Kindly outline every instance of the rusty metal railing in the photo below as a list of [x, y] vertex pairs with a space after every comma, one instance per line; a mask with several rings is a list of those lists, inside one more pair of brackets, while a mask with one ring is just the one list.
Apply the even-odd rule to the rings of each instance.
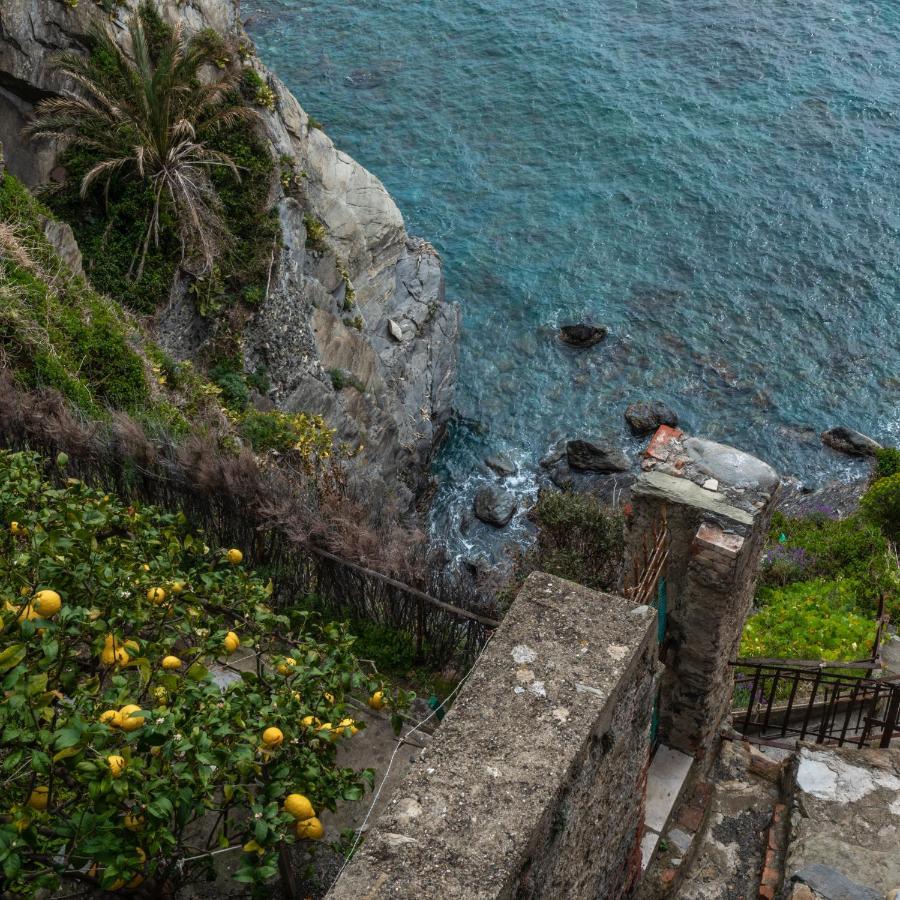
[[889, 747], [894, 736], [900, 737], [900, 682], [876, 679], [853, 674], [853, 670], [871, 670], [873, 661], [814, 663], [816, 662], [738, 659], [730, 664], [736, 668], [733, 719], [736, 730], [749, 737], [769, 742], [812, 741], [818, 744]]

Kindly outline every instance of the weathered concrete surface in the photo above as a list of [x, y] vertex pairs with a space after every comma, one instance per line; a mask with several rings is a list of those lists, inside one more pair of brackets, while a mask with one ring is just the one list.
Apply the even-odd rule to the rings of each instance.
[[900, 748], [887, 750], [802, 746], [793, 780], [796, 784], [791, 811], [791, 838], [787, 856], [786, 873], [790, 881], [793, 874], [813, 864], [834, 868], [847, 878], [874, 891], [881, 897], [900, 886]]
[[655, 614], [649, 609], [539, 573], [530, 576], [428, 749], [412, 769], [331, 893], [332, 900], [399, 898], [405, 900], [552, 897], [584, 898], [627, 897], [639, 870], [644, 784], [649, 756], [649, 723], [656, 665]]
[[750, 611], [755, 588], [759, 558], [778, 497], [779, 479], [771, 466], [732, 447], [686, 436], [678, 429], [661, 425], [645, 451], [641, 475], [632, 488], [632, 501], [628, 523], [629, 556], [641, 565], [645, 536], [665, 514], [670, 541], [666, 579], [667, 601], [666, 633], [661, 643], [661, 659], [665, 665], [660, 698], [660, 735], [663, 743], [699, 758], [710, 751], [718, 738], [719, 728], [730, 712], [733, 678], [728, 662], [736, 656], [745, 619]]

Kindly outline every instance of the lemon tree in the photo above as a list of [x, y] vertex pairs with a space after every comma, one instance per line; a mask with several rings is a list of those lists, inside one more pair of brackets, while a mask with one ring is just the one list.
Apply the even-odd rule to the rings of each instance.
[[260, 883], [277, 873], [277, 853], [285, 842], [319, 840], [325, 833], [317, 814], [343, 800], [360, 799], [373, 774], [336, 766], [336, 748], [359, 730], [348, 701], [352, 693], [363, 699], [383, 690], [360, 670], [352, 654], [352, 639], [343, 628], [299, 613], [289, 621], [269, 607], [272, 587], [246, 568], [240, 548], [211, 549], [180, 514], [123, 502], [74, 478], [50, 480], [36, 454], [0, 452], [0, 730], [0, 889], [28, 895], [68, 879], [126, 892], [138, 888], [167, 891], [209, 867], [211, 850], [235, 850], [237, 880]]

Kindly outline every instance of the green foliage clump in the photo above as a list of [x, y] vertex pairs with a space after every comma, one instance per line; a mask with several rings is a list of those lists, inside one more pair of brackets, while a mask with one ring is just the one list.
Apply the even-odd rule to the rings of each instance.
[[322, 416], [299, 413], [287, 413], [276, 411], [266, 412], [247, 410], [239, 419], [241, 432], [256, 452], [276, 451], [282, 453], [294, 452], [309, 465], [314, 465], [317, 461], [331, 459], [335, 453], [334, 440], [335, 430], [328, 427]]
[[327, 248], [327, 231], [325, 226], [321, 221], [311, 214], [307, 213], [304, 216], [304, 222], [306, 229], [306, 247], [317, 252], [324, 252]]
[[859, 514], [840, 520], [823, 515], [795, 518], [776, 512], [774, 516], [767, 549], [762, 562], [761, 585], [775, 586], [817, 578], [842, 581], [855, 598], [855, 605], [861, 612], [876, 613], [881, 595], [889, 595], [896, 580], [895, 566], [892, 562], [887, 539], [877, 525]]
[[142, 360], [131, 344], [137, 335], [116, 306], [92, 290], [85, 281], [66, 270], [44, 236], [40, 223], [50, 215], [13, 176], [6, 174], [0, 180], [0, 225], [6, 238], [0, 246], [0, 344], [5, 362], [15, 370], [17, 379], [26, 387], [53, 387], [86, 412], [99, 413], [108, 406], [133, 412], [148, 403], [149, 391]]
[[346, 370], [338, 369], [331, 369], [328, 372], [334, 390], [339, 391], [347, 387], [352, 387], [362, 393], [365, 393], [365, 385]]
[[868, 490], [865, 495], [861, 498], [860, 505], [862, 516], [881, 530], [887, 539], [895, 543], [900, 542], [900, 472], [878, 479]]
[[610, 590], [617, 581], [624, 553], [624, 521], [620, 510], [605, 505], [594, 495], [562, 491], [542, 491], [536, 504], [530, 514], [540, 529], [533, 568], [570, 580], [594, 589]]
[[857, 597], [852, 583], [822, 579], [816, 579], [774, 588], [764, 588], [759, 595], [761, 610], [746, 622], [739, 654], [744, 657], [850, 661], [867, 657], [874, 641], [876, 625], [872, 618], [858, 612], [856, 608]]
[[888, 477], [900, 473], [900, 448], [886, 447], [878, 450], [875, 455], [876, 459], [875, 477], [876, 479]]
[[270, 111], [274, 111], [276, 103], [276, 97], [274, 92], [267, 82], [253, 69], [247, 68], [244, 73], [242, 86], [245, 96], [257, 105]]
[[[202, 846], [242, 848], [236, 880], [258, 884], [276, 875], [278, 846], [297, 840], [296, 821], [282, 807], [287, 794], [305, 794], [316, 811], [361, 798], [373, 775], [336, 765], [336, 747], [357, 729], [347, 700], [381, 688], [358, 668], [346, 629], [296, 610], [289, 620], [270, 609], [272, 586], [243, 565], [239, 553], [211, 549], [181, 515], [133, 502], [128, 505], [71, 477], [60, 488], [47, 479], [43, 462], [34, 454], [0, 451], [0, 678], [5, 701], [0, 705], [0, 766], [4, 787], [0, 808], [0, 856], [4, 888], [18, 895], [57, 891], [64, 873], [77, 872], [97, 890], [139, 886], [153, 897], [213, 871], [210, 857], [181, 864], [196, 854], [198, 827], [203, 834]], [[230, 632], [239, 639], [243, 668], [227, 668], [236, 648]]]

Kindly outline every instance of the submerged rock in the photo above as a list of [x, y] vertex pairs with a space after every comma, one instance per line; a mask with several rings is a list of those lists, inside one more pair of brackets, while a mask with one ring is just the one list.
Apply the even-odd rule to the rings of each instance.
[[654, 432], [659, 426], [664, 424], [673, 427], [677, 427], [679, 423], [678, 415], [663, 403], [656, 401], [640, 401], [631, 404], [626, 408], [625, 417], [633, 434], [638, 435], [644, 435]]
[[504, 455], [495, 454], [487, 457], [484, 461], [485, 465], [501, 477], [508, 477], [516, 474], [517, 468], [514, 462]]
[[610, 442], [602, 438], [568, 440], [566, 444], [566, 455], [569, 466], [574, 469], [583, 471], [604, 472], [612, 472], [627, 471], [631, 466], [630, 462], [624, 453]]
[[838, 426], [822, 433], [821, 438], [826, 445], [840, 452], [852, 455], [874, 456], [877, 451], [883, 447], [873, 439], [859, 432], [844, 426]]
[[563, 325], [560, 330], [559, 336], [562, 341], [570, 346], [582, 349], [592, 347], [601, 341], [608, 333], [608, 329], [603, 326], [596, 326], [584, 323]]
[[478, 490], [474, 499], [474, 511], [477, 518], [486, 523], [498, 527], [502, 527], [508, 524], [517, 509], [517, 502], [514, 496], [508, 492], [493, 486], [485, 486]]

